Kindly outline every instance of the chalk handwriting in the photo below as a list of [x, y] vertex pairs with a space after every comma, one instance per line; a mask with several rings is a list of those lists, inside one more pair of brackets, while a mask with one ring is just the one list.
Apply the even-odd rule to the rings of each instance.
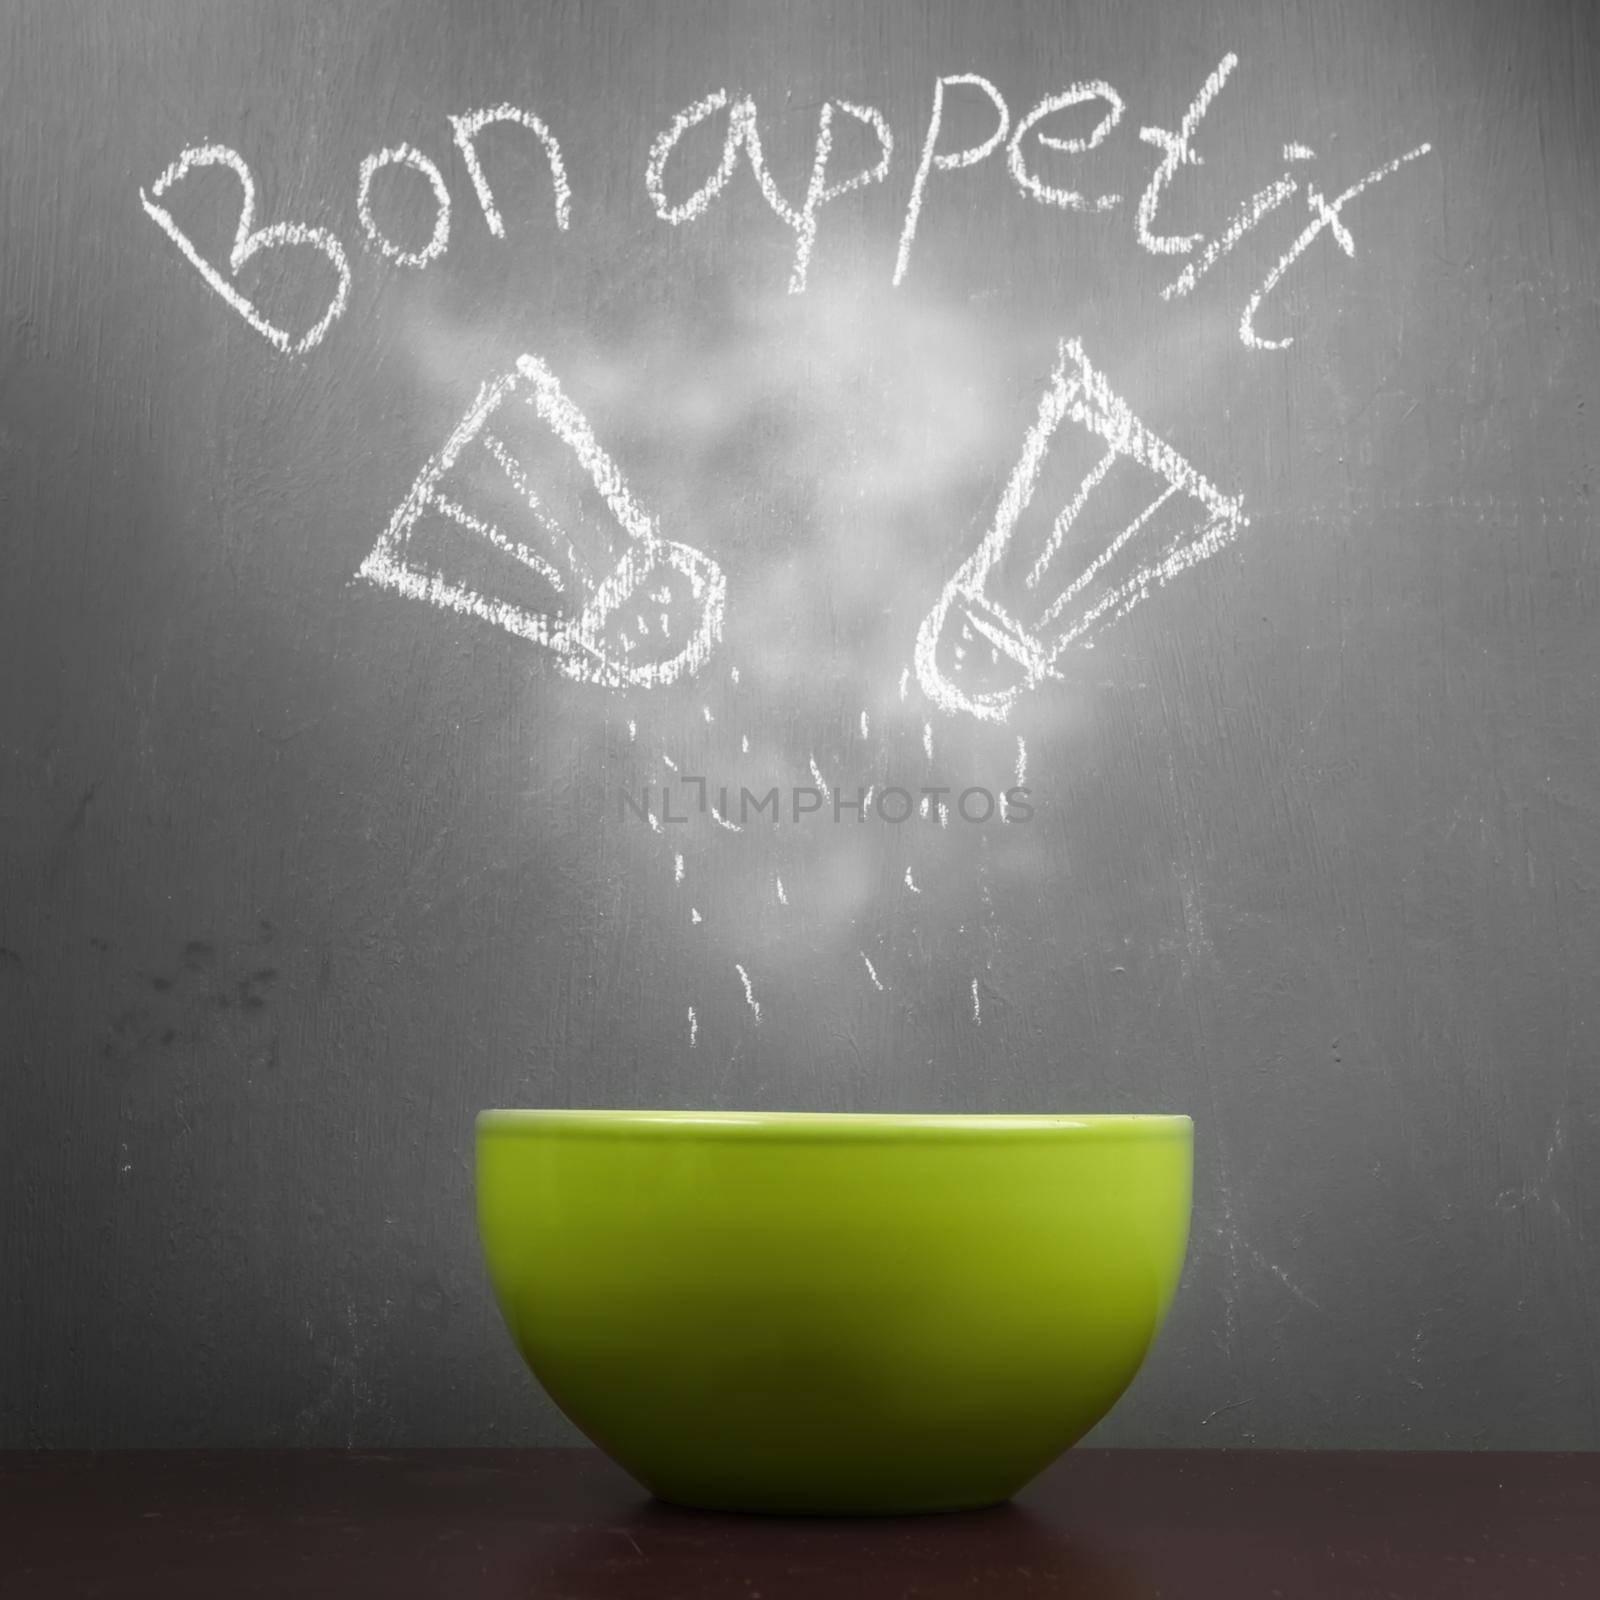
[[[756, 103], [747, 95], [730, 102], [728, 91], [721, 88], [678, 113], [666, 129], [652, 142], [646, 168], [646, 187], [658, 217], [674, 225], [699, 218], [732, 177], [742, 148], [767, 204], [798, 236], [789, 286], [790, 293], [804, 292], [820, 207], [854, 190], [884, 179], [892, 161], [893, 137], [887, 122], [876, 109], [846, 101], [825, 101], [821, 108], [809, 182], [804, 202], [798, 209], [788, 203], [768, 169], [761, 146]], [[691, 128], [726, 107], [729, 113], [720, 160], [714, 172], [684, 200], [674, 205], [665, 192], [665, 166], [678, 141]], [[858, 120], [872, 130], [880, 146], [876, 164], [832, 185], [827, 182], [835, 109]]]
[[1264, 338], [1255, 331], [1254, 318], [1262, 303], [1292, 265], [1325, 229], [1332, 233], [1337, 244], [1352, 260], [1356, 254], [1354, 239], [1341, 220], [1341, 208], [1365, 190], [1431, 150], [1431, 144], [1425, 143], [1379, 167], [1328, 202], [1314, 186], [1308, 187], [1307, 197], [1313, 216], [1246, 305], [1239, 327], [1241, 341], [1252, 348], [1273, 350], [1287, 348], [1294, 340], [1289, 336], [1274, 340]]
[[[912, 245], [917, 229], [926, 183], [932, 170], [950, 171], [968, 167], [986, 158], [1005, 138], [1010, 125], [1009, 111], [998, 89], [988, 79], [969, 73], [941, 77], [936, 80], [931, 114], [920, 161], [915, 175], [902, 230], [892, 280], [894, 286], [900, 285], [906, 275]], [[937, 152], [946, 85], [967, 84], [981, 89], [992, 101], [998, 113], [997, 126], [990, 136], [978, 145], [954, 152]]]
[[1100, 145], [1121, 119], [1125, 105], [1115, 89], [1100, 79], [1076, 85], [1042, 100], [1017, 124], [1008, 147], [1008, 164], [1016, 185], [1040, 201], [1070, 210], [1104, 212], [1120, 204], [1121, 195], [1102, 195], [1091, 201], [1076, 191], [1048, 186], [1027, 170], [1021, 141], [1037, 122], [1056, 111], [1099, 99], [1109, 107], [1086, 140], [1039, 135], [1039, 142], [1050, 149], [1071, 154], [1087, 153]]
[[[609, 686], [655, 687], [699, 670], [721, 636], [726, 584], [718, 563], [691, 545], [663, 539], [550, 369], [535, 355], [522, 355], [512, 370], [485, 383], [442, 449], [427, 462], [358, 573], [381, 587], [492, 623], [549, 651], [568, 678]], [[550, 440], [572, 461], [609, 516], [610, 528], [584, 527], [589, 556], [577, 549], [578, 530], [552, 517], [542, 485], [526, 470], [525, 457]], [[678, 615], [679, 627], [659, 636], [645, 626], [632, 637], [625, 627], [637, 598], [648, 593], [654, 604]], [[482, 592], [450, 564], [475, 573], [487, 566], [519, 599]], [[520, 599], [531, 573], [542, 598], [537, 604]], [[517, 518], [509, 532], [499, 524]]]
[[[329, 231], [296, 223], [278, 223], [255, 231], [255, 182], [246, 161], [235, 151], [223, 145], [210, 144], [188, 148], [139, 196], [144, 209], [225, 302], [281, 353], [301, 354], [315, 347], [346, 308], [352, 274], [343, 247]], [[196, 166], [225, 165], [237, 174], [242, 190], [240, 214], [227, 268], [232, 278], [261, 251], [304, 244], [320, 251], [333, 266], [337, 279], [336, 289], [323, 316], [296, 340], [288, 331], [271, 323], [223, 273], [203, 257], [166, 208], [157, 203]]]
[[[878, 110], [844, 101], [828, 102], [821, 109], [811, 177], [803, 207], [798, 213], [786, 206], [771, 181], [761, 155], [752, 120], [749, 155], [769, 204], [797, 232], [798, 240], [789, 287], [790, 294], [805, 291], [809, 260], [817, 229], [817, 212], [823, 204], [863, 186], [883, 180], [890, 167], [894, 142], [888, 125]], [[879, 141], [880, 153], [877, 164], [829, 187], [825, 180], [832, 142], [832, 114], [835, 107], [870, 127]]]
[[1175, 280], [1161, 290], [1162, 299], [1169, 299], [1189, 293], [1200, 278], [1271, 212], [1298, 191], [1298, 182], [1287, 175], [1255, 192], [1238, 210], [1220, 235], [1208, 241], [1203, 252], [1189, 263]]
[[[443, 176], [436, 164], [412, 146], [403, 144], [371, 154], [361, 162], [358, 186], [358, 217], [369, 240], [387, 257], [403, 265], [423, 267], [445, 252], [450, 234], [450, 195]], [[424, 176], [432, 188], [436, 207], [434, 228], [428, 244], [419, 251], [409, 251], [394, 243], [378, 228], [371, 211], [371, 183], [377, 172], [387, 165], [407, 165]]]
[[731, 107], [719, 166], [702, 185], [676, 206], [666, 198], [663, 175], [669, 156], [683, 134], [729, 104], [728, 91], [721, 88], [679, 112], [668, 127], [655, 137], [650, 148], [646, 169], [646, 188], [659, 218], [675, 225], [698, 218], [732, 177], [748, 127], [755, 124], [755, 103], [746, 96]]
[[[1076, 339], [1060, 343], [1058, 361], [987, 533], [946, 584], [918, 630], [913, 661], [923, 692], [943, 711], [1003, 722], [1017, 697], [1053, 675], [1062, 653], [1073, 643], [1089, 644], [1092, 631], [1127, 614], [1138, 602], [1232, 540], [1245, 522], [1238, 498], [1225, 495], [1144, 426], [1091, 365]], [[1020, 600], [994, 592], [997, 569], [1015, 539], [1047, 455], [1063, 420], [1076, 423], [1104, 448], [1069, 502], [1054, 515], [1037, 557], [1026, 569]], [[1055, 587], [1054, 571], [1075, 527], [1118, 465], [1134, 468], [1147, 481], [1138, 493], [1144, 508], [1114, 532], [1075, 577], [1040, 607], [1032, 592]], [[1180, 498], [1201, 516], [1198, 525], [1187, 524], [1146, 555], [1162, 509]], [[1131, 576], [1113, 577], [1111, 569], [1125, 549], [1133, 564]]]
[[1238, 56], [1230, 51], [1205, 81], [1199, 93], [1184, 114], [1176, 133], [1152, 126], [1141, 127], [1139, 136], [1142, 141], [1162, 151], [1162, 158], [1141, 197], [1136, 214], [1136, 230], [1139, 243], [1148, 251], [1159, 254], [1187, 254], [1201, 241], [1202, 235], [1161, 235], [1154, 232], [1156, 213], [1164, 190], [1183, 165], [1203, 165], [1202, 159], [1193, 149], [1190, 142], [1210, 105], [1238, 63]]
[[[343, 245], [329, 229], [282, 223], [254, 231], [255, 183], [243, 156], [221, 144], [187, 148], [140, 199], [146, 211], [219, 294], [280, 352], [301, 355], [319, 343], [347, 304], [352, 275]], [[796, 237], [787, 286], [792, 295], [806, 291], [823, 207], [856, 190], [887, 181], [896, 145], [890, 124], [876, 107], [836, 97], [822, 101], [804, 195], [798, 204], [786, 197], [764, 158], [756, 99], [720, 88], [681, 109], [651, 141], [645, 165], [645, 188], [656, 217], [674, 226], [700, 219], [746, 160], [768, 207]], [[1041, 175], [1029, 146], [1076, 159], [1102, 147], [1122, 121], [1126, 105], [1120, 92], [1104, 79], [1085, 79], [1042, 98], [1015, 124], [999, 87], [978, 73], [957, 71], [934, 79], [930, 114], [899, 233], [891, 284], [905, 282], [931, 177], [981, 164], [1003, 146], [1010, 179], [1022, 196], [1078, 214], [1108, 213], [1122, 204], [1118, 193], [1089, 194]], [[1375, 170], [1330, 201], [1288, 172], [1255, 191], [1213, 235], [1159, 231], [1158, 210], [1183, 169], [1205, 164], [1196, 144], [1204, 119], [1240, 64], [1232, 50], [1221, 57], [1173, 129], [1142, 125], [1137, 136], [1160, 155], [1134, 211], [1135, 242], [1151, 254], [1190, 257], [1176, 279], [1159, 291], [1164, 301], [1182, 299], [1227, 254], [1296, 194], [1305, 193], [1313, 215], [1243, 310], [1240, 339], [1252, 351], [1284, 350], [1294, 340], [1265, 338], [1254, 327], [1259, 307], [1299, 256], [1326, 230], [1352, 258], [1355, 244], [1339, 213], [1351, 199], [1433, 148], [1425, 143]], [[400, 267], [423, 268], [446, 254], [451, 240], [452, 200], [444, 172], [428, 154], [408, 143], [379, 149], [361, 161], [357, 184], [357, 218], [362, 231], [381, 257]], [[338, 284], [324, 317], [297, 338], [268, 319], [232, 281], [256, 252], [287, 245], [308, 245], [320, 251], [334, 267]], [[548, 124], [530, 112], [503, 102], [445, 119], [492, 238], [505, 239], [506, 225], [477, 148], [484, 130], [502, 124], [523, 128], [538, 141], [550, 170], [556, 227], [570, 228], [572, 191], [560, 142]], [[221, 164], [235, 171], [244, 190], [239, 225], [226, 272], [206, 260], [160, 200], [194, 167]], [[431, 237], [417, 249], [401, 244], [380, 226], [373, 209], [373, 179], [389, 166], [407, 166], [427, 180], [435, 206]], [[725, 123], [715, 168], [681, 200], [668, 197], [667, 168], [685, 133], [720, 114]], [[940, 149], [947, 94], [964, 89], [978, 91], [992, 106], [994, 125], [980, 142], [955, 150]], [[839, 117], [857, 122], [877, 145], [876, 157], [845, 178], [829, 175]], [[1048, 118], [1089, 104], [1105, 108], [1086, 136], [1062, 137], [1043, 131]], [[1309, 145], [1292, 139], [1280, 142], [1282, 161], [1290, 167], [1317, 159]]]
[[505, 236], [504, 222], [483, 169], [477, 147], [477, 136], [485, 127], [498, 123], [514, 123], [532, 132], [542, 143], [551, 172], [556, 222], [559, 229], [567, 230], [570, 220], [571, 193], [559, 144], [552, 132], [537, 116], [508, 104], [502, 104], [463, 115], [451, 115], [448, 119], [491, 235], [497, 239]]

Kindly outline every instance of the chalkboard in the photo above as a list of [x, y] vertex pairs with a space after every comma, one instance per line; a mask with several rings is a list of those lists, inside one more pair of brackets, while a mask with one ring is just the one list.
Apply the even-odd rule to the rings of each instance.
[[1190, 1111], [1199, 1128], [1195, 1230], [1186, 1281], [1158, 1357], [1099, 1437], [1118, 1443], [1599, 1446], [1600, 635], [1597, 14], [1591, 6], [1454, 0], [1043, 4], [16, 3], [4, 8], [0, 414], [0, 1444], [425, 1443], [570, 1439], [498, 1329], [472, 1232], [471, 1115], [489, 1105]]

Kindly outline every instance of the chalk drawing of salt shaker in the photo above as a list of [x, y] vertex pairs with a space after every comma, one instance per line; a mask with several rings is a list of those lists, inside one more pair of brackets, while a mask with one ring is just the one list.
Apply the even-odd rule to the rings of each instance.
[[428, 460], [358, 572], [375, 584], [496, 625], [544, 649], [569, 679], [611, 687], [655, 688], [699, 671], [721, 637], [727, 583], [719, 564], [699, 548], [663, 537], [549, 367], [536, 355], [522, 354], [511, 369], [485, 382], [442, 448]]
[[1239, 498], [1225, 495], [1140, 422], [1091, 365], [1076, 338], [1060, 341], [1057, 362], [984, 538], [950, 577], [918, 629], [914, 658], [919, 683], [930, 699], [945, 712], [1004, 722], [1017, 698], [1059, 672], [1064, 653], [1074, 645], [1092, 646], [1096, 634], [1158, 589], [1229, 543], [1246, 523]]

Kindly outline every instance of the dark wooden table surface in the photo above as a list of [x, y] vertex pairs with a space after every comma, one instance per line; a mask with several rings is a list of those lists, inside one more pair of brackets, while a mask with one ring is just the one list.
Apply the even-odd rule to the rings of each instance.
[[945, 1516], [864, 1520], [742, 1517], [693, 1513], [653, 1502], [593, 1451], [50, 1453], [0, 1455], [0, 1593], [4, 1598], [121, 1596], [206, 1597], [309, 1595], [574, 1600], [849, 1600], [853, 1597], [1073, 1597], [1077, 1600], [1442, 1597], [1460, 1600], [1600, 1597], [1600, 1455], [1073, 1451], [1006, 1508]]

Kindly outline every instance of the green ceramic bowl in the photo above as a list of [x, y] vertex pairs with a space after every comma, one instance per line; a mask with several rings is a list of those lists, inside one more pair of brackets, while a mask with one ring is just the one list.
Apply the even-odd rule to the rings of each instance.
[[536, 1377], [572, 1422], [651, 1491], [665, 1500], [718, 1509], [822, 1513], [893, 1513], [973, 1507], [1005, 1500], [1102, 1417], [1134, 1377], [1170, 1305], [1185, 1254], [1191, 1198], [1192, 1124], [1186, 1116], [982, 1116], [491, 1110], [477, 1119], [479, 1227], [495, 1291], [512, 1334]]

